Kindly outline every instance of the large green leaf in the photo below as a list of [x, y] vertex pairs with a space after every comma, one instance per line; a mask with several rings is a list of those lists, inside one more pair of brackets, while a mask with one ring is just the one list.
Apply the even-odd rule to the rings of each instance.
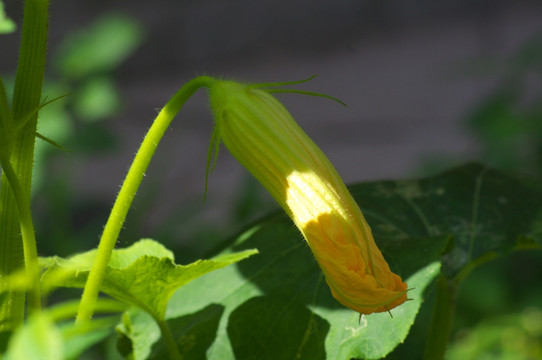
[[[168, 301], [175, 290], [202, 275], [234, 263], [254, 254], [257, 250], [248, 250], [232, 254], [224, 254], [209, 260], [200, 260], [185, 266], [173, 263], [173, 254], [159, 243], [149, 239], [143, 239], [125, 249], [114, 250], [110, 259], [101, 288], [102, 291], [115, 298], [137, 306], [152, 315], [157, 320], [163, 319]], [[84, 287], [91, 267], [96, 254], [96, 249], [88, 252], [74, 256], [68, 260], [57, 258], [48, 259], [42, 262], [50, 266], [41, 279], [46, 286], [70, 287]]]
[[513, 250], [534, 247], [539, 248], [542, 243], [542, 182], [538, 179], [496, 171], [477, 164], [470, 164], [435, 176], [416, 181], [391, 181], [375, 183], [355, 188], [353, 193], [360, 202], [377, 238], [384, 243], [392, 239], [406, 239], [412, 237], [429, 237], [449, 234], [453, 236], [453, 242], [443, 258], [443, 271], [450, 278], [456, 277], [469, 270], [475, 265], [496, 255], [501, 255]]
[[[426, 294], [425, 290], [438, 273], [441, 263], [445, 273], [453, 277], [492, 254], [501, 254], [519, 247], [534, 246], [542, 240], [542, 184], [539, 180], [502, 173], [474, 163], [422, 180], [376, 182], [356, 185], [351, 190], [371, 225], [376, 240], [393, 270], [406, 279], [410, 289], [409, 296], [412, 300], [388, 313], [374, 314], [360, 318], [358, 314], [342, 306], [334, 300], [308, 247], [290, 220], [285, 215], [277, 214], [255, 224], [223, 246], [227, 252], [257, 247], [261, 254], [236, 265], [203, 276], [178, 290], [171, 298], [166, 317], [182, 352], [190, 355], [190, 359], [343, 359], [357, 358], [374, 359], [383, 357], [405, 339]], [[152, 359], [160, 359], [166, 356], [161, 344], [148, 341], [140, 353]], [[199, 337], [203, 329], [186, 326], [187, 321], [196, 322], [206, 319], [209, 332], [216, 333], [216, 339], [212, 343]], [[131, 327], [142, 329], [150, 321], [138, 316], [131, 316]], [[132, 341], [138, 342], [145, 334], [126, 331]]]

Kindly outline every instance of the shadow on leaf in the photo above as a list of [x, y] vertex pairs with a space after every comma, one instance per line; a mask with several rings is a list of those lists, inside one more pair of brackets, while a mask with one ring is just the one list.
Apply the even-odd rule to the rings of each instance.
[[[211, 304], [199, 311], [172, 319], [167, 321], [180, 352], [185, 359], [206, 359], [206, 352], [215, 339], [218, 325], [224, 311], [224, 307], [216, 304]], [[133, 359], [170, 359], [169, 354], [164, 344], [160, 339], [160, 334], [155, 322], [149, 315], [138, 309], [128, 312], [129, 319], [123, 319], [124, 329], [119, 332], [119, 340], [118, 344], [119, 350], [125, 357]]]
[[[324, 342], [330, 327], [328, 322], [312, 312], [303, 305], [293, 301], [288, 304], [284, 304], [271, 297], [264, 296], [250, 299], [234, 310], [230, 316], [227, 329], [228, 335], [234, 351], [236, 359], [275, 359], [279, 358], [288, 359], [326, 359], [326, 355]], [[245, 329], [252, 329], [247, 333]]]

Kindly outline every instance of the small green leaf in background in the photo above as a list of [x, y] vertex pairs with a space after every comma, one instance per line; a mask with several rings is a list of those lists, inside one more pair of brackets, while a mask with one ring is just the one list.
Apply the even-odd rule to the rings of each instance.
[[74, 101], [74, 110], [77, 116], [85, 121], [92, 122], [103, 120], [111, 116], [120, 108], [120, 96], [115, 87], [114, 81], [110, 78], [103, 76], [97, 76], [84, 83], [76, 94]]
[[4, 5], [2, 0], [0, 0], [0, 34], [5, 34], [14, 32], [16, 29], [16, 25], [6, 14], [4, 9]]
[[[158, 320], [163, 319], [169, 299], [175, 290], [196, 278], [202, 275], [229, 265], [257, 253], [257, 250], [248, 250], [233, 254], [225, 254], [210, 260], [199, 260], [186, 266], [174, 264], [173, 253], [159, 243], [149, 239], [143, 239], [125, 249], [114, 250], [110, 259], [101, 290], [114, 298], [136, 306], [144, 310]], [[42, 280], [44, 284], [52, 284], [59, 287], [72, 287], [81, 288], [85, 286], [89, 271], [96, 255], [96, 249], [88, 252], [74, 256], [68, 260], [54, 257], [55, 263], [44, 273]]]
[[55, 54], [55, 62], [60, 73], [68, 78], [77, 79], [94, 74], [112, 71], [123, 61], [128, 57], [141, 42], [143, 31], [136, 21], [122, 14], [108, 14], [100, 18], [89, 27], [69, 36]]
[[[441, 269], [450, 277], [465, 274], [484, 259], [520, 248], [540, 246], [542, 231], [542, 182], [537, 179], [496, 171], [477, 164], [470, 164], [420, 180], [374, 182], [352, 186], [351, 191], [371, 225], [375, 239], [392, 269], [406, 280], [410, 289], [408, 295], [412, 300], [388, 313], [374, 314], [360, 318], [358, 314], [342, 306], [334, 300], [308, 247], [289, 219], [281, 214], [260, 221], [223, 246], [228, 252], [259, 248], [258, 256], [201, 277], [181, 288], [171, 297], [166, 318], [176, 339], [192, 339], [191, 347], [205, 348], [190, 359], [224, 360], [249, 358], [268, 359], [294, 358], [301, 359], [377, 359], [385, 356], [405, 339], [428, 292], [427, 288]], [[198, 344], [198, 338], [191, 329], [175, 325], [188, 317], [202, 317], [208, 308], [216, 308], [215, 319], [208, 324], [216, 334], [215, 342]], [[162, 359], [157, 349], [159, 342], [143, 351], [152, 359]], [[130, 320], [141, 328], [145, 328], [145, 320], [135, 316]]]

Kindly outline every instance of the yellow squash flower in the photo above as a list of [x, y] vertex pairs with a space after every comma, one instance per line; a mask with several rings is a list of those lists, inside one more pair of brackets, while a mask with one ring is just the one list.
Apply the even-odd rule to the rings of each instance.
[[216, 80], [209, 86], [210, 100], [216, 123], [212, 144], [218, 145], [220, 139], [236, 159], [256, 177], [288, 214], [304, 236], [322, 270], [334, 298], [344, 305], [362, 314], [388, 311], [406, 301], [407, 286], [400, 277], [392, 272], [374, 241], [370, 228], [356, 203], [329, 160], [299, 126], [281, 103], [261, 86], [247, 85], [229, 81]]

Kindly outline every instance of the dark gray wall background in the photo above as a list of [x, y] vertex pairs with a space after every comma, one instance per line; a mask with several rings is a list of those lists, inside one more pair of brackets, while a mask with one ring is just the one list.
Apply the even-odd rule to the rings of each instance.
[[[408, 177], [416, 173], [426, 156], [447, 156], [467, 161], [478, 158], [479, 148], [464, 126], [465, 115], [495, 84], [495, 78], [463, 76], [459, 69], [465, 62], [482, 56], [502, 58], [511, 54], [535, 33], [542, 30], [542, 1], [480, 1], [457, 0], [442, 2], [423, 0], [401, 1], [328, 0], [308, 1], [279, 0], [123, 1], [79, 1], [53, 0], [51, 6], [51, 49], [67, 33], [89, 23], [100, 14], [112, 10], [128, 13], [140, 21], [147, 31], [146, 42], [121, 68], [117, 75], [125, 100], [124, 112], [109, 123], [122, 140], [121, 152], [78, 164], [74, 176], [78, 189], [112, 202], [139, 143], [156, 112], [184, 82], [199, 74], [221, 75], [245, 81], [262, 82], [298, 80], [316, 74], [320, 77], [300, 88], [332, 95], [344, 100], [350, 107], [344, 108], [331, 101], [295, 95], [280, 96], [301, 125], [326, 152], [346, 182]], [[158, 203], [149, 222], [191, 200], [201, 198], [208, 142], [212, 127], [212, 120], [203, 91], [189, 101], [168, 132], [149, 170], [144, 186], [160, 186]], [[204, 216], [219, 219], [223, 216], [245, 173], [226, 151], [222, 151], [215, 171], [210, 178], [208, 200]], [[18, 35], [0, 38], [0, 71], [4, 73], [15, 68], [16, 57], [4, 50], [16, 48]], [[21, 1], [6, 0], [7, 13], [14, 19], [20, 19]]]

